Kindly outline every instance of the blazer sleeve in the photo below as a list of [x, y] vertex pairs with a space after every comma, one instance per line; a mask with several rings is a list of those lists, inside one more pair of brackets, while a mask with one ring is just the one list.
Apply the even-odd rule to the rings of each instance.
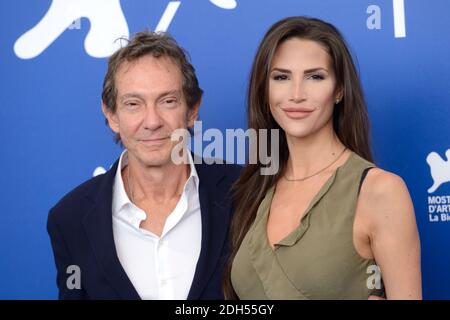
[[57, 286], [59, 291], [58, 296], [60, 300], [83, 299], [87, 299], [85, 292], [82, 287], [79, 289], [69, 289], [67, 285], [67, 280], [70, 275], [67, 271], [68, 266], [72, 264], [69, 253], [55, 218], [54, 213], [52, 208], [49, 213], [47, 223], [47, 231], [50, 237], [52, 247], [54, 256], [55, 263], [57, 271]]

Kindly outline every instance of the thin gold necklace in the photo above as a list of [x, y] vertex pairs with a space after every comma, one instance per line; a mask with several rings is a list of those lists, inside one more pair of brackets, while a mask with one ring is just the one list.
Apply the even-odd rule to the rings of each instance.
[[294, 179], [288, 178], [288, 177], [284, 175], [284, 178], [288, 181], [292, 182], [297, 181], [303, 181], [310, 178], [315, 176], [319, 174], [328, 168], [336, 162], [344, 153], [347, 149], [347, 147], [346, 146], [343, 150], [335, 160], [334, 160], [328, 165], [317, 172], [313, 174], [302, 178]]

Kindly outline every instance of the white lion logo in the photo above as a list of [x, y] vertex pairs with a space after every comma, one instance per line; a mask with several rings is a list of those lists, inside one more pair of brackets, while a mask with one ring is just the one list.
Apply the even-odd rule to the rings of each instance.
[[90, 56], [99, 58], [110, 56], [121, 45], [114, 40], [122, 37], [129, 38], [129, 32], [127, 23], [122, 11], [119, 0], [53, 0], [51, 5], [44, 17], [40, 20], [38, 24], [19, 37], [14, 46], [14, 50], [17, 56], [23, 59], [30, 59], [39, 55], [65, 31], [73, 22], [81, 17], [87, 17], [90, 21], [91, 27], [85, 39], [85, 50]]
[[433, 180], [433, 185], [428, 189], [428, 193], [432, 193], [436, 191], [441, 185], [445, 183], [450, 182], [450, 149], [448, 149], [445, 154], [447, 159], [446, 160], [442, 159], [438, 153], [432, 152], [427, 156], [426, 160], [430, 168], [431, 176]]
[[[19, 58], [26, 59], [35, 58], [49, 47], [73, 22], [82, 17], [86, 17], [90, 21], [91, 27], [85, 39], [85, 50], [91, 57], [100, 58], [108, 57], [120, 47], [121, 43], [115, 40], [122, 38], [129, 39], [129, 29], [120, 4], [120, 0], [53, 0], [50, 7], [47, 12], [37, 25], [30, 29], [17, 39], [14, 45], [14, 51]], [[166, 31], [181, 1], [170, 1], [155, 31]], [[235, 0], [210, 0], [210, 2], [219, 7], [225, 9], [234, 9], [237, 5]]]

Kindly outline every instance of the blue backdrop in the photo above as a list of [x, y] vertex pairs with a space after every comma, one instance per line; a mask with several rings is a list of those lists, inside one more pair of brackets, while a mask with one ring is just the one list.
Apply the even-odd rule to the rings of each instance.
[[250, 65], [258, 44], [268, 27], [277, 20], [290, 15], [306, 15], [318, 17], [335, 24], [345, 35], [357, 60], [369, 108], [375, 157], [378, 165], [403, 177], [409, 188], [414, 202], [422, 247], [423, 296], [428, 299], [450, 299], [450, 205], [450, 150], [450, 129], [448, 125], [450, 113], [450, 37], [449, 0], [389, 0], [189, 0], [174, 1], [160, 0], [36, 0], [0, 1], [0, 109], [1, 173], [0, 196], [0, 299], [51, 299], [56, 297], [55, 269], [49, 239], [45, 229], [48, 210], [61, 196], [91, 176], [97, 167], [109, 168], [121, 151], [113, 142], [113, 135], [105, 125], [100, 106], [100, 93], [108, 56], [114, 49], [109, 39], [147, 29], [168, 30], [189, 52], [205, 93], [200, 113], [204, 128], [245, 128], [245, 93]]

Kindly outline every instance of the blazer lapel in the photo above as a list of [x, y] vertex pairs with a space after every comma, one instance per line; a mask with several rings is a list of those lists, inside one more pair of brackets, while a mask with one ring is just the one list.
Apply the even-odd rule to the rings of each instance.
[[99, 265], [102, 270], [105, 277], [116, 292], [119, 297], [123, 299], [140, 299], [140, 297], [126, 274], [120, 262], [116, 252], [114, 241], [112, 225], [112, 193], [114, 180], [118, 164], [118, 160], [105, 175], [100, 184], [97, 194], [93, 197], [94, 203], [93, 207], [88, 211], [83, 220], [83, 224], [87, 235]]
[[223, 174], [216, 174], [210, 170], [206, 164], [200, 164], [195, 166], [200, 179], [199, 192], [202, 226], [202, 233], [201, 250], [191, 288], [187, 300], [195, 300], [200, 298], [203, 291], [214, 271], [218, 266], [219, 260], [223, 251], [228, 231], [228, 226], [231, 207], [228, 201], [224, 201], [227, 191], [220, 189], [219, 182], [224, 178]]

